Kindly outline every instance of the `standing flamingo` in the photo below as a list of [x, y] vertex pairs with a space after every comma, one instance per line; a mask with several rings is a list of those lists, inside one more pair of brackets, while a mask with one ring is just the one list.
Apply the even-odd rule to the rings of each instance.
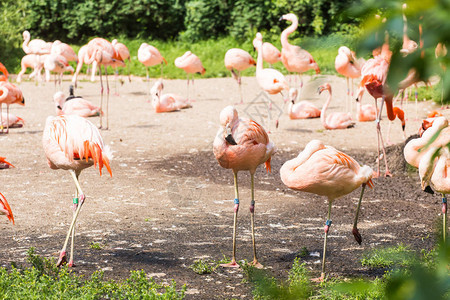
[[[128, 49], [124, 44], [117, 41], [117, 39], [115, 39], [111, 42], [116, 52], [118, 59], [124, 62], [128, 60], [129, 63], [131, 61], [130, 54], [129, 50]], [[118, 69], [119, 68], [115, 67], [115, 79], [116, 93], [118, 96], [118, 88], [117, 81], [118, 73]], [[128, 72], [128, 77], [130, 83], [131, 81], [129, 65], [130, 64], [127, 64]], [[123, 85], [123, 81], [121, 79], [121, 81]]]
[[181, 109], [188, 108], [193, 107], [189, 102], [189, 100], [181, 96], [174, 94], [168, 93], [170, 94], [162, 94], [162, 89], [163, 91], [164, 86], [161, 79], [156, 81], [151, 89], [152, 103], [154, 109], [156, 113], [169, 112], [176, 111]]
[[58, 92], [54, 94], [53, 98], [55, 103], [56, 111], [57, 115], [72, 115], [74, 114], [83, 117], [99, 116], [102, 113], [100, 107], [96, 106], [90, 101], [78, 96], [74, 96], [74, 89], [72, 84], [69, 89], [70, 95], [66, 98], [63, 92]]
[[288, 40], [289, 35], [297, 29], [298, 25], [298, 20], [295, 14], [290, 13], [282, 16], [279, 21], [286, 20], [292, 22], [292, 24], [282, 32], [281, 37], [282, 50], [281, 51], [281, 59], [283, 64], [288, 71], [298, 73], [301, 81], [300, 88], [304, 85], [301, 77], [301, 73], [303, 73], [311, 69], [315, 70], [318, 75], [320, 72], [318, 65], [310, 53], [298, 46], [290, 44]]
[[308, 101], [301, 101], [298, 103], [294, 103], [298, 95], [298, 90], [295, 88], [291, 88], [289, 91], [289, 99], [291, 102], [288, 107], [289, 115], [290, 119], [302, 119], [315, 118], [320, 117], [321, 111], [313, 104]]
[[238, 113], [235, 108], [231, 106], [227, 106], [220, 112], [220, 119], [221, 127], [216, 135], [213, 146], [214, 154], [221, 167], [228, 169], [232, 169], [234, 175], [235, 197], [233, 235], [233, 253], [231, 263], [221, 265], [224, 267], [240, 267], [236, 262], [236, 239], [237, 217], [239, 206], [238, 180], [237, 175], [239, 170], [248, 170], [251, 175], [251, 201], [250, 206], [252, 234], [253, 254], [254, 258], [252, 264], [259, 269], [263, 267], [257, 260], [255, 236], [254, 215], [255, 204], [254, 195], [254, 174], [257, 168], [260, 164], [264, 163], [267, 171], [271, 171], [270, 161], [272, 155], [276, 153], [276, 148], [274, 144], [270, 142], [267, 134], [263, 127], [252, 120], [242, 119], [238, 117]]
[[160, 52], [157, 48], [146, 43], [142, 43], [139, 48], [138, 51], [138, 59], [146, 68], [146, 78], [148, 83], [147, 94], [148, 95], [150, 88], [149, 71], [149, 67], [160, 64], [161, 74], [161, 79], [163, 76], [163, 64], [164, 62], [167, 66], [167, 62]]
[[55, 75], [55, 90], [57, 85], [58, 84], [60, 91], [62, 88], [62, 77], [64, 72], [68, 71], [73, 73], [74, 71], [73, 67], [70, 66], [67, 60], [63, 55], [53, 53], [51, 54], [46, 56], [44, 63], [45, 72], [46, 76], [46, 81], [49, 82], [50, 80], [50, 72], [53, 72], [58, 74], [58, 78], [56, 74]]
[[246, 51], [238, 48], [232, 48], [227, 51], [224, 60], [225, 66], [230, 72], [231, 70], [232, 75], [236, 80], [239, 86], [240, 99], [240, 103], [243, 104], [243, 99], [241, 85], [241, 71], [242, 71], [252, 66], [256, 65], [256, 63], [252, 56]]
[[[182, 69], [186, 72], [187, 76], [187, 97], [189, 100], [189, 74], [192, 74], [197, 73], [203, 75], [206, 71], [198, 57], [190, 51], [186, 51], [181, 57], [176, 58], [174, 62], [175, 66]], [[194, 79], [192, 75], [192, 85], [194, 85]], [[195, 95], [195, 89], [194, 91], [194, 97]]]
[[[263, 60], [269, 63], [270, 67], [272, 69], [272, 65], [280, 61], [281, 61], [281, 52], [272, 44], [268, 42], [264, 42], [262, 45], [263, 53]], [[256, 45], [257, 40], [256, 37], [253, 41], [253, 45], [256, 50], [258, 51]]]
[[111, 158], [111, 153], [108, 146], [104, 146], [102, 138], [97, 128], [90, 122], [86, 119], [76, 115], [63, 115], [65, 116], [49, 117], [47, 118], [43, 136], [43, 145], [49, 167], [52, 169], [61, 169], [69, 171], [75, 183], [76, 187], [74, 202], [74, 215], [66, 237], [65, 242], [60, 254], [57, 266], [61, 265], [67, 261], [66, 254], [66, 249], [70, 236], [72, 236], [69, 264], [69, 267], [73, 266], [74, 233], [75, 225], [78, 215], [86, 197], [81, 188], [78, 178], [82, 170], [93, 165], [98, 166], [100, 174], [104, 165], [112, 177], [109, 161]]
[[[282, 95], [284, 103], [287, 101], [284, 98], [282, 91], [286, 91], [290, 88], [284, 76], [278, 71], [274, 69], [270, 68], [263, 68], [263, 53], [262, 47], [263, 41], [262, 34], [258, 32], [256, 35], [256, 48], [258, 52], [256, 71], [256, 77], [258, 84], [263, 90], [269, 94], [276, 94], [280, 93]], [[279, 124], [278, 118], [276, 121], [276, 128]], [[270, 124], [270, 117], [271, 115], [269, 111], [268, 115]]]
[[[117, 58], [115, 50], [112, 44], [108, 41], [102, 38], [93, 38], [87, 45], [87, 55], [88, 59], [85, 61], [88, 65], [95, 61], [99, 66], [100, 79], [101, 89], [101, 96], [100, 109], [103, 110], [103, 85], [101, 67], [103, 65], [105, 70], [106, 84], [107, 88], [106, 89], [106, 126], [105, 130], [109, 128], [109, 115], [108, 111], [109, 101], [109, 95], [110, 91], [109, 86], [107, 72], [107, 66], [112, 64], [117, 65], [124, 65], [124, 62]], [[102, 114], [100, 114], [100, 128], [102, 128]]]
[[405, 13], [406, 7], [407, 9], [407, 5], [405, 2], [402, 6], [403, 27], [403, 40], [402, 49], [399, 51], [405, 56], [414, 52], [418, 49], [418, 44], [414, 41], [410, 39], [409, 38], [407, 34], [408, 27], [407, 24], [407, 19]]
[[[6, 81], [7, 82], [0, 81], [0, 106], [1, 122], [3, 125], [3, 117], [2, 108], [3, 104], [6, 104], [7, 108], [7, 120], [9, 120], [9, 105], [12, 104], [16, 103], [20, 105], [25, 105], [25, 100], [20, 89], [18, 87], [11, 83]], [[10, 132], [9, 131], [9, 122], [7, 122], [7, 128], [6, 133]], [[4, 129], [2, 125], [1, 127], [1, 131], [3, 134], [3, 128]]]
[[352, 119], [350, 113], [338, 112], [333, 112], [327, 116], [326, 111], [332, 98], [332, 94], [331, 85], [328, 83], [320, 86], [319, 89], [319, 94], [326, 90], [330, 93], [326, 102], [322, 107], [320, 118], [323, 125], [325, 129], [331, 130], [336, 129], [345, 129], [353, 126], [356, 123]]
[[41, 80], [41, 70], [43, 69], [45, 60], [48, 55], [29, 54], [22, 57], [21, 62], [21, 70], [17, 76], [16, 80], [19, 84], [21, 82], [21, 78], [25, 73], [27, 69], [28, 68], [34, 69], [33, 70], [33, 71], [29, 76], [30, 79], [34, 77], [35, 77], [36, 81], [36, 82]]
[[51, 49], [51, 53], [56, 54], [58, 54], [64, 56], [67, 60], [68, 61], [73, 61], [77, 62], [78, 61], [78, 57], [77, 55], [71, 46], [58, 40], [57, 40], [53, 42]]
[[36, 54], [40, 55], [45, 54], [49, 54], [51, 50], [52, 44], [52, 43], [39, 39], [34, 39], [30, 41], [31, 36], [30, 35], [29, 31], [24, 31], [23, 34], [23, 41], [24, 39], [22, 46], [23, 51], [27, 54]]
[[328, 197], [328, 212], [326, 224], [324, 229], [325, 233], [323, 255], [322, 272], [319, 281], [325, 279], [325, 263], [327, 240], [329, 229], [332, 223], [331, 218], [331, 207], [334, 200], [350, 193], [362, 185], [361, 193], [358, 204], [352, 232], [357, 242], [361, 245], [362, 239], [357, 227], [358, 217], [365, 186], [373, 187], [373, 184], [371, 180], [373, 172], [371, 168], [365, 165], [361, 167], [353, 158], [344, 153], [339, 151], [332, 147], [324, 145], [320, 140], [313, 140], [308, 143], [303, 151], [295, 158], [284, 163], [280, 170], [281, 179], [286, 186], [295, 190], [312, 193]]
[[78, 54], [78, 60], [76, 69], [72, 78], [72, 83], [76, 89], [77, 87], [77, 81], [78, 75], [81, 70], [84, 63], [86, 63], [87, 60], [89, 60], [88, 51], [88, 46], [86, 45], [84, 45], [79, 49]]

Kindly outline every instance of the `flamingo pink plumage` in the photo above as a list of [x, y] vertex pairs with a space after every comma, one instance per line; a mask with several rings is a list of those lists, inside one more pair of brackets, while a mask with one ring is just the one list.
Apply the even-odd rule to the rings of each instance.
[[[301, 79], [301, 74], [311, 69], [315, 70], [317, 75], [320, 71], [318, 65], [310, 53], [298, 46], [290, 44], [288, 40], [289, 35], [297, 29], [298, 25], [298, 17], [294, 14], [290, 13], [282, 16], [279, 20], [286, 20], [292, 22], [292, 24], [282, 32], [281, 37], [282, 50], [281, 51], [281, 59], [283, 64], [288, 71], [291, 72], [299, 73], [300, 79]], [[301, 81], [301, 86], [303, 85], [302, 80]]]
[[[271, 68], [273, 64], [274, 64], [280, 61], [281, 61], [281, 52], [272, 44], [268, 42], [264, 42], [262, 45], [263, 53], [263, 60], [269, 63]], [[256, 50], [258, 51], [256, 45], [257, 38], [256, 40], [256, 37], [253, 41], [253, 45]]]
[[375, 106], [370, 104], [367, 104], [361, 105], [361, 100], [357, 99], [356, 109], [357, 111], [357, 120], [360, 122], [366, 122], [375, 121], [377, 116], [377, 111]]
[[24, 31], [23, 34], [23, 41], [24, 39], [22, 46], [23, 51], [27, 54], [36, 54], [40, 55], [45, 54], [49, 54], [51, 50], [52, 44], [41, 39], [34, 39], [30, 41], [31, 36], [30, 35], [29, 31]]
[[[69, 171], [76, 185], [76, 190], [74, 202], [74, 216], [68, 231], [64, 245], [60, 253], [59, 259], [57, 263], [58, 266], [66, 262], [66, 249], [70, 236], [72, 236], [69, 266], [73, 266], [74, 230], [75, 225], [78, 215], [86, 197], [81, 188], [78, 178], [82, 170], [93, 165], [98, 166], [100, 174], [104, 165], [112, 177], [110, 165], [111, 153], [108, 147], [104, 146], [102, 138], [97, 128], [90, 122], [86, 119], [76, 115], [63, 115], [65, 116], [49, 117], [47, 118], [43, 136], [43, 145], [49, 167], [52, 169], [61, 169]], [[78, 199], [80, 204], [78, 206]]]
[[22, 118], [10, 113], [9, 116], [6, 112], [2, 112], [1, 121], [3, 122], [0, 124], [4, 127], [10, 127], [8, 128], [17, 127], [23, 127], [25, 123], [24, 119], [22, 119]]
[[4, 65], [0, 62], [0, 73], [1, 71], [2, 75], [0, 75], [0, 81], [8, 81], [8, 79], [9, 73]]
[[74, 96], [73, 86], [70, 86], [70, 95], [66, 98], [63, 92], [59, 92], [55, 93], [53, 98], [55, 103], [56, 111], [57, 115], [77, 115], [85, 118], [93, 116], [98, 116], [102, 113], [100, 107], [96, 106], [90, 101], [78, 96]]
[[87, 60], [89, 60], [89, 57], [87, 53], [88, 47], [87, 45], [84, 45], [79, 49], [78, 54], [78, 61], [76, 69], [72, 78], [72, 84], [73, 82], [75, 89], [77, 86], [77, 79], [78, 75], [81, 70], [84, 63], [86, 63]]
[[[346, 106], [348, 111], [348, 106], [350, 91], [349, 78], [351, 78], [351, 94], [353, 97], [353, 79], [361, 77], [361, 69], [363, 62], [361, 65], [361, 60], [357, 59], [354, 54], [349, 48], [345, 46], [341, 46], [338, 51], [338, 55], [336, 56], [335, 63], [335, 68], [338, 73], [342, 75], [346, 78], [347, 88], [347, 98]], [[353, 107], [350, 102], [350, 111], [353, 112]]]
[[40, 81], [41, 77], [41, 70], [43, 69], [45, 60], [48, 55], [29, 54], [22, 57], [21, 62], [21, 70], [17, 76], [16, 80], [19, 84], [21, 82], [21, 78], [26, 72], [27, 68], [30, 68], [34, 71], [30, 74], [29, 78], [31, 78], [35, 77], [37, 81]]
[[[3, 119], [2, 107], [5, 103], [7, 107], [7, 119], [9, 119], [9, 105], [16, 103], [17, 104], [21, 105], [25, 105], [25, 101], [22, 92], [18, 87], [11, 83], [7, 81], [0, 81], [0, 112]], [[6, 133], [10, 132], [9, 131], [9, 126], [7, 126], [7, 128]], [[3, 126], [1, 127], [1, 131], [3, 134]], [[2, 118], [1, 123], [3, 124], [3, 120]]]
[[77, 55], [71, 46], [58, 40], [57, 40], [53, 42], [51, 49], [51, 53], [61, 55], [65, 57], [67, 61], [73, 61], [77, 62], [78, 61], [78, 57]]
[[62, 86], [61, 87], [62, 80], [62, 76], [64, 72], [68, 71], [73, 73], [74, 69], [69, 64], [66, 58], [62, 55], [54, 53], [50, 53], [52, 54], [47, 55], [44, 62], [44, 65], [46, 77], [46, 81], [49, 82], [50, 80], [50, 72], [58, 73], [58, 78], [56, 74], [55, 75], [55, 89], [57, 84], [57, 82], [61, 90]]
[[251, 202], [250, 206], [251, 218], [253, 253], [254, 258], [252, 264], [257, 267], [262, 267], [257, 259], [256, 250], [254, 219], [254, 208], [255, 204], [254, 197], [254, 174], [257, 168], [260, 164], [265, 163], [267, 172], [271, 170], [270, 161], [272, 155], [276, 153], [276, 147], [269, 139], [268, 135], [262, 126], [251, 120], [239, 118], [237, 110], [231, 106], [227, 106], [220, 112], [220, 120], [221, 126], [215, 138], [213, 146], [214, 154], [221, 167], [233, 170], [235, 189], [235, 196], [233, 240], [233, 253], [231, 262], [221, 266], [228, 267], [240, 267], [236, 262], [236, 239], [237, 217], [239, 206], [239, 199], [237, 173], [242, 170], [248, 170], [251, 175]]
[[[116, 52], [118, 60], [123, 62], [128, 61], [130, 64], [131, 59], [129, 49], [124, 44], [117, 41], [117, 39], [115, 39], [111, 42]], [[116, 66], [112, 66], [117, 70], [115, 70], [116, 86], [116, 94], [118, 94], [118, 88], [117, 81], [118, 71]], [[128, 71], [128, 77], [130, 83], [131, 81], [130, 72], [129, 68], [129, 64], [128, 63], [127, 65]], [[123, 81], [121, 78], [121, 82], [123, 83]]]
[[414, 52], [418, 49], [418, 44], [414, 41], [410, 39], [409, 38], [407, 34], [407, 19], [405, 13], [406, 7], [407, 9], [407, 5], [405, 2], [402, 6], [402, 10], [403, 22], [404, 23], [403, 28], [403, 40], [402, 49], [399, 51], [405, 56]]
[[285, 185], [294, 190], [312, 193], [328, 197], [328, 215], [324, 231], [325, 231], [322, 270], [320, 280], [323, 280], [325, 276], [325, 261], [328, 231], [331, 225], [331, 207], [334, 200], [350, 193], [362, 185], [362, 189], [358, 204], [352, 232], [357, 242], [361, 245], [362, 239], [357, 228], [358, 215], [364, 191], [366, 184], [371, 188], [373, 184], [371, 180], [373, 172], [371, 168], [367, 166], [360, 166], [353, 158], [344, 153], [339, 151], [332, 147], [324, 145], [320, 140], [313, 140], [308, 143], [303, 151], [295, 158], [284, 163], [280, 170], [281, 179]]
[[328, 115], [327, 116], [326, 111], [332, 98], [332, 94], [331, 85], [327, 83], [319, 87], [319, 94], [324, 91], [328, 91], [329, 95], [327, 101], [322, 107], [320, 118], [323, 125], [325, 129], [331, 130], [336, 129], [345, 129], [353, 126], [356, 123], [352, 119], [350, 113], [338, 112], [334, 112]]
[[226, 68], [231, 71], [232, 75], [236, 80], [239, 86], [239, 90], [241, 103], [242, 105], [243, 101], [241, 86], [241, 71], [245, 70], [250, 67], [256, 65], [256, 63], [252, 56], [246, 51], [238, 48], [232, 48], [227, 51], [224, 58], [224, 63]]
[[298, 95], [298, 90], [295, 88], [291, 88], [289, 91], [289, 99], [291, 102], [288, 107], [289, 115], [290, 119], [300, 119], [317, 118], [321, 116], [321, 111], [313, 104], [308, 101], [301, 101], [298, 103], [294, 103]]
[[[203, 66], [201, 61], [195, 54], [190, 51], [186, 51], [181, 57], [176, 58], [174, 62], [175, 66], [182, 69], [186, 72], [187, 76], [187, 97], [189, 100], [189, 74], [193, 74], [195, 73], [203, 75], [205, 74], [206, 70]], [[192, 75], [192, 81], [192, 85], [194, 85], [194, 80]]]
[[192, 107], [189, 100], [179, 95], [174, 94], [170, 93], [166, 94], [161, 94], [164, 87], [162, 80], [156, 81], [151, 90], [152, 102], [153, 107], [156, 113], [169, 112], [176, 111], [178, 110]]

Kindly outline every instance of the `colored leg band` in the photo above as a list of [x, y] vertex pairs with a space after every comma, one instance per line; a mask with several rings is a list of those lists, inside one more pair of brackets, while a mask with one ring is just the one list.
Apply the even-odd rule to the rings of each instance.
[[234, 204], [239, 204], [239, 199], [235, 198], [234, 200]]
[[447, 203], [447, 198], [445, 197], [442, 198], [442, 203], [445, 203], [443, 204]]
[[79, 203], [79, 199], [77, 198], [73, 198], [73, 204], [78, 204]]
[[256, 205], [255, 204], [255, 201], [253, 199], [250, 204], [252, 206]]
[[332, 220], [326, 220], [325, 226], [326, 225], [327, 226], [331, 226], [332, 222]]

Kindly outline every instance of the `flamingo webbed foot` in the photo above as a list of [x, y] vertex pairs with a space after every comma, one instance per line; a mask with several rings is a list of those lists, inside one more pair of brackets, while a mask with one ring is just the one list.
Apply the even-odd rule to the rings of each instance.
[[355, 226], [352, 231], [353, 234], [356, 241], [360, 246], [362, 242], [362, 237], [357, 228]]
[[264, 267], [263, 265], [259, 263], [255, 258], [251, 263], [248, 264], [258, 269], [263, 269]]
[[76, 266], [73, 261], [74, 260], [70, 260], [68, 264], [68, 267], [73, 268], [71, 267], [76, 267]]
[[58, 267], [67, 263], [67, 260], [66, 251], [61, 251], [59, 258], [57, 262], [56, 267]]
[[220, 264], [221, 267], [230, 268], [238, 268], [240, 267], [238, 263], [237, 265], [237, 262], [233, 259], [230, 263]]

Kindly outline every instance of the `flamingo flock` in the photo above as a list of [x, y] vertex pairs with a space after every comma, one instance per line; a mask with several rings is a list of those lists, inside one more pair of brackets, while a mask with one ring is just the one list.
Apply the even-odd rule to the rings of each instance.
[[[380, 176], [380, 160], [385, 157], [385, 176], [390, 176], [380, 122], [384, 105], [389, 120], [400, 119], [405, 140], [405, 114], [401, 107], [394, 106], [393, 99], [396, 91], [386, 83], [392, 53], [388, 41], [366, 62], [356, 58], [355, 53], [345, 46], [339, 48], [335, 61], [336, 71], [346, 78], [347, 88], [346, 111], [327, 113], [333, 96], [331, 83], [325, 83], [318, 88], [319, 94], [328, 91], [327, 99], [320, 110], [310, 101], [295, 102], [303, 89], [302, 73], [312, 69], [319, 75], [320, 68], [310, 53], [301, 47], [289, 43], [288, 37], [298, 28], [298, 17], [290, 12], [279, 19], [292, 22], [281, 34], [281, 51], [271, 44], [263, 41], [263, 35], [258, 32], [252, 42], [258, 54], [256, 60], [248, 52], [238, 48], [229, 49], [224, 56], [224, 64], [238, 84], [241, 105], [243, 102], [241, 72], [254, 66], [256, 81], [261, 90], [270, 95], [281, 95], [284, 104], [289, 101], [288, 112], [290, 120], [319, 118], [324, 130], [348, 129], [359, 125], [352, 118], [352, 104], [348, 102], [350, 93], [353, 97], [353, 80], [360, 78], [356, 107], [358, 122], [374, 122], [377, 133], [377, 171], [366, 165], [362, 165], [349, 155], [316, 139], [309, 141], [298, 155], [284, 162], [279, 171], [281, 183], [292, 190], [324, 196], [328, 199], [328, 211], [324, 229], [324, 239], [321, 274], [317, 281], [323, 281], [326, 277], [326, 257], [328, 235], [332, 223], [331, 212], [334, 201], [349, 194], [361, 186], [361, 192], [356, 209], [352, 232], [357, 243], [362, 244], [362, 238], [357, 226], [359, 214], [366, 186], [374, 189], [374, 179]], [[75, 227], [81, 208], [86, 201], [86, 195], [81, 187], [79, 177], [82, 170], [94, 166], [101, 175], [104, 166], [112, 178], [111, 162], [113, 153], [104, 142], [99, 129], [109, 129], [108, 105], [110, 92], [107, 67], [125, 67], [131, 56], [126, 46], [116, 40], [112, 42], [98, 37], [91, 40], [75, 54], [70, 46], [59, 41], [49, 43], [39, 39], [31, 40], [29, 31], [24, 31], [22, 48], [26, 54], [21, 63], [22, 68], [17, 78], [19, 84], [28, 67], [35, 70], [30, 76], [39, 81], [41, 70], [45, 69], [47, 81], [51, 72], [59, 74], [58, 81], [60, 90], [55, 93], [53, 99], [57, 116], [49, 116], [46, 121], [42, 142], [48, 165], [52, 169], [68, 170], [74, 182], [73, 217], [60, 252], [57, 266], [67, 263], [70, 267], [74, 267]], [[254, 120], [240, 117], [238, 107], [229, 105], [221, 110], [219, 116], [219, 128], [213, 142], [213, 153], [220, 167], [232, 170], [234, 179], [233, 226], [231, 259], [221, 267], [239, 268], [236, 252], [237, 246], [238, 215], [240, 204], [238, 181], [238, 171], [250, 172], [250, 216], [253, 259], [250, 264], [257, 268], [264, 268], [257, 256], [255, 216], [255, 174], [258, 166], [264, 164], [267, 172], [271, 172], [271, 162], [278, 150], [265, 128]], [[447, 227], [447, 201], [446, 194], [450, 193], [450, 127], [446, 118], [442, 116], [435, 116], [422, 122], [421, 137], [412, 140], [404, 146], [404, 157], [407, 162], [418, 169], [422, 188], [426, 192], [436, 192], [442, 194], [443, 238], [445, 242]], [[189, 80], [194, 84], [192, 74], [205, 74], [206, 70], [199, 57], [190, 51], [175, 59], [174, 64], [187, 74], [187, 95], [183, 96], [172, 93], [163, 93], [163, 66], [168, 62], [154, 46], [144, 43], [138, 49], [137, 58], [145, 66], [148, 84], [147, 90], [155, 113], [173, 112], [192, 107], [193, 98], [189, 96]], [[25, 101], [21, 89], [9, 81], [9, 72], [0, 63], [0, 101], [1, 131], [5, 126], [7, 134], [10, 126], [26, 124], [22, 118], [9, 114], [9, 104], [25, 105]], [[76, 96], [77, 78], [83, 64], [92, 65], [93, 80], [98, 67], [100, 86], [100, 107], [80, 96]], [[293, 87], [281, 72], [271, 67], [280, 60], [288, 72], [297, 73], [300, 78], [300, 87]], [[0, 193], [0, 215], [4, 215], [14, 224], [12, 209], [4, 196]], [[74, 73], [67, 97], [61, 90], [61, 75], [68, 70]], [[405, 30], [401, 53], [407, 55], [421, 47], [408, 38]], [[150, 88], [149, 67], [160, 65], [161, 75]], [[374, 105], [361, 103], [363, 95], [366, 91], [375, 99]], [[398, 88], [399, 92], [417, 81], [408, 77]], [[0, 157], [0, 168], [14, 167], [4, 157]], [[96, 126], [86, 118], [100, 116], [100, 126]], [[75, 71], [69, 64], [70, 60], [78, 63]], [[264, 60], [270, 64], [270, 68], [264, 68]], [[6, 115], [2, 111], [2, 105], [6, 104]], [[106, 118], [106, 127], [101, 119], [104, 114]], [[69, 242], [71, 254], [67, 257]], [[105, 78], [106, 92], [103, 82], [103, 72]], [[105, 107], [102, 101], [106, 93]], [[277, 118], [276, 127], [280, 124]]]

